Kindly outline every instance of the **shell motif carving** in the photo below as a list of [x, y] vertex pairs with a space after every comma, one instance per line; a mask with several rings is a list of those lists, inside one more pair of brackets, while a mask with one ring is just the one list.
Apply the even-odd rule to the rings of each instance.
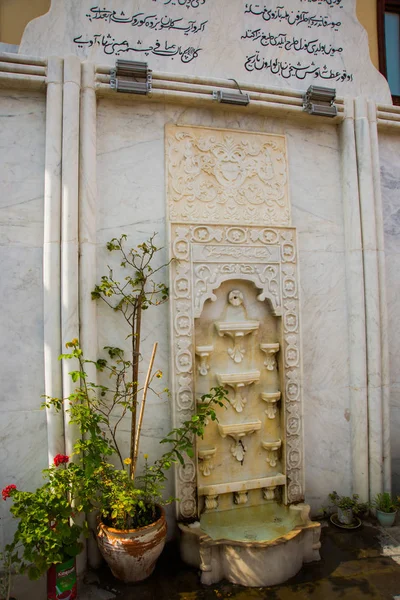
[[210, 448], [206, 449], [199, 449], [198, 453], [199, 465], [199, 469], [204, 477], [208, 477], [211, 473], [214, 467], [212, 460], [216, 453], [216, 448]]
[[263, 490], [263, 496], [266, 501], [273, 501], [275, 498], [275, 494], [276, 486], [271, 486], [273, 487], [265, 488]]
[[205, 498], [205, 502], [206, 510], [213, 510], [217, 508], [218, 508], [218, 495], [206, 495]]
[[245, 491], [236, 491], [238, 492], [234, 492], [234, 503], [239, 505], [244, 504], [246, 504], [248, 500], [248, 493]]

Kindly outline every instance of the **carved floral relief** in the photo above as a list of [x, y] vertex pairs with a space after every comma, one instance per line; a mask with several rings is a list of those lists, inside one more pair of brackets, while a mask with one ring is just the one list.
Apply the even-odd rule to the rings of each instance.
[[[290, 225], [290, 209], [288, 193], [286, 146], [285, 138], [281, 136], [238, 131], [176, 126], [168, 125], [166, 131], [168, 178], [168, 203], [170, 220], [175, 222], [224, 223], [279, 225]], [[232, 228], [230, 242], [239, 244], [243, 242], [240, 230]]]

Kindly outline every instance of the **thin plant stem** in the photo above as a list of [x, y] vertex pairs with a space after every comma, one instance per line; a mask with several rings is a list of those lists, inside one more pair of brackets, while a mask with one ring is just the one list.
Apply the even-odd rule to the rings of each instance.
[[8, 600], [10, 599], [11, 589], [11, 559], [9, 558], [7, 566], [7, 583], [6, 596], [6, 600]]
[[132, 333], [132, 393], [131, 416], [131, 429], [130, 452], [130, 476], [133, 477], [134, 450], [136, 441], [136, 427], [137, 405], [138, 390], [139, 366], [141, 326], [142, 298], [142, 294], [138, 297], [134, 319], [134, 325]]

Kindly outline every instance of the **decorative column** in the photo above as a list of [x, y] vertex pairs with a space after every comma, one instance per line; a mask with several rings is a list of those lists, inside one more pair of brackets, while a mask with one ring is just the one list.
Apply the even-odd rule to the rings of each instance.
[[366, 355], [364, 279], [358, 177], [358, 172], [354, 126], [354, 105], [352, 99], [346, 99], [345, 104], [345, 118], [340, 127], [342, 187], [344, 218], [345, 244], [346, 278], [348, 317], [349, 368], [350, 388], [352, 463], [353, 491], [360, 495], [361, 500], [366, 502], [369, 498], [368, 423], [368, 414]]
[[[93, 360], [97, 359], [97, 304], [91, 300], [91, 293], [96, 283], [96, 194], [97, 190], [96, 173], [96, 108], [95, 75], [94, 63], [89, 62], [82, 62], [82, 79], [81, 92], [79, 145], [80, 151], [79, 174], [79, 247], [80, 251], [79, 290], [80, 336], [80, 344], [85, 356]], [[92, 365], [86, 366], [90, 381], [96, 382], [97, 376], [96, 368]]]
[[[355, 99], [355, 131], [361, 216], [363, 251], [367, 344], [368, 417], [369, 457], [369, 480], [370, 499], [383, 490], [383, 472], [382, 403], [381, 352], [381, 336], [379, 278], [377, 250], [374, 186], [373, 171], [367, 100], [361, 96]], [[354, 418], [359, 418], [355, 413]]]
[[379, 292], [380, 304], [381, 379], [382, 389], [382, 415], [383, 437], [383, 480], [384, 490], [391, 490], [391, 460], [390, 437], [390, 385], [389, 362], [388, 327], [386, 284], [386, 272], [384, 244], [383, 208], [382, 203], [380, 167], [376, 104], [372, 101], [368, 101], [369, 130], [371, 145], [372, 170], [374, 189], [376, 233], [376, 243], [378, 263]]
[[[96, 196], [97, 191], [96, 170], [96, 115], [95, 68], [92, 62], [82, 62], [82, 77], [80, 97], [80, 112], [79, 145], [80, 154], [79, 169], [79, 249], [80, 253], [79, 272], [79, 305], [80, 327], [79, 333], [80, 345], [85, 356], [93, 360], [97, 360], [97, 303], [91, 300], [91, 291], [95, 288], [96, 280]], [[87, 542], [88, 558], [89, 565], [93, 568], [98, 568], [101, 564], [102, 558], [94, 535], [90, 535]], [[97, 383], [97, 372], [95, 366], [87, 363], [86, 370], [90, 381]], [[96, 513], [90, 513], [87, 518], [92, 532], [96, 531]]]
[[[44, 191], [44, 234], [43, 257], [44, 319], [44, 365], [45, 395], [52, 397], [63, 397], [62, 383], [61, 364], [58, 357], [61, 352], [61, 255], [60, 251], [61, 235], [61, 174], [62, 152], [63, 74], [63, 59], [51, 56], [48, 60], [47, 74], [46, 125]], [[56, 454], [65, 454], [64, 422], [62, 412], [58, 412], [53, 408], [46, 409], [48, 442], [48, 460], [51, 465]]]
[[[79, 116], [81, 65], [80, 60], [73, 56], [67, 56], [64, 61], [63, 117], [62, 206], [61, 266], [61, 310], [62, 348], [65, 349], [65, 343], [79, 336], [78, 273], [78, 200], [79, 178]], [[68, 373], [76, 367], [71, 361], [62, 361], [63, 389], [64, 398], [68, 397], [75, 387]], [[65, 429], [65, 450], [68, 455], [72, 454], [74, 440], [78, 434], [76, 428], [69, 425]], [[68, 413], [65, 413], [64, 422], [68, 424]], [[69, 407], [68, 402], [64, 402], [65, 412]]]

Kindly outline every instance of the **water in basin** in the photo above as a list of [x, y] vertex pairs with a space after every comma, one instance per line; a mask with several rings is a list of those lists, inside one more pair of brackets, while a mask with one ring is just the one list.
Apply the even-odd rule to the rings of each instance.
[[272, 541], [286, 534], [302, 523], [298, 511], [293, 511], [284, 505], [280, 505], [276, 503], [269, 503], [257, 506], [244, 506], [220, 512], [216, 511], [203, 513], [200, 519], [200, 525], [202, 530], [215, 540], [224, 539], [228, 540], [248, 542], [257, 541], [263, 542], [268, 541]]

